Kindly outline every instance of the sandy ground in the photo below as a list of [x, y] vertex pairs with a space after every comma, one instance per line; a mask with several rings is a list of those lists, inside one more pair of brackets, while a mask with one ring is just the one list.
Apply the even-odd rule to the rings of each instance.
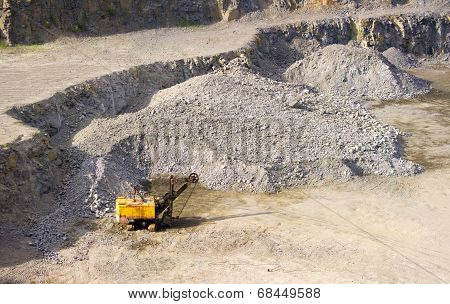
[[296, 188], [276, 194], [251, 194], [214, 191], [196, 188], [181, 220], [171, 229], [154, 234], [146, 231], [128, 232], [119, 229], [112, 217], [94, 221], [83, 219], [67, 225], [68, 243], [50, 259], [39, 258], [26, 238], [1, 245], [0, 282], [91, 283], [121, 282], [172, 283], [450, 283], [450, 136], [450, 69], [433, 67], [426, 69], [417, 69], [414, 73], [432, 81], [436, 90], [429, 95], [410, 101], [391, 102], [375, 105], [372, 109], [380, 119], [396, 126], [410, 134], [406, 139], [406, 151], [409, 158], [426, 166], [427, 172], [416, 176], [397, 178], [367, 177], [344, 183]]

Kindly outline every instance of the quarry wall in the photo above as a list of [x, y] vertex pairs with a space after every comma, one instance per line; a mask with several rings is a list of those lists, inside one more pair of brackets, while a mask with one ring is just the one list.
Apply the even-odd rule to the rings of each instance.
[[367, 5], [376, 5], [385, 4], [390, 5], [404, 4], [410, 1], [402, 0], [378, 0], [374, 1], [358, 0], [151, 0], [9, 0], [0, 0], [0, 39], [4, 39], [9, 45], [20, 44], [41, 43], [51, 40], [64, 33], [81, 33], [91, 35], [109, 34], [146, 28], [152, 28], [174, 26], [193, 26], [201, 24], [207, 24], [223, 20], [235, 20], [248, 13], [265, 9], [284, 10], [290, 11], [307, 7], [330, 8], [345, 6], [356, 7]]

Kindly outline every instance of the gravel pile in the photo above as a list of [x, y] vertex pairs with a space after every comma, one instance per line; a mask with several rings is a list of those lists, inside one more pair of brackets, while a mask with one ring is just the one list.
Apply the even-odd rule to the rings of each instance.
[[[95, 184], [107, 183], [111, 192], [122, 187], [120, 180], [124, 182], [131, 177], [126, 168], [137, 168], [149, 175], [171, 172], [184, 174], [198, 172], [205, 187], [216, 189], [231, 189], [241, 191], [276, 191], [284, 187], [325, 179], [347, 179], [352, 176], [367, 174], [394, 175], [409, 175], [420, 171], [419, 167], [403, 158], [400, 152], [400, 133], [395, 129], [379, 122], [355, 99], [326, 97], [304, 86], [276, 81], [253, 74], [247, 69], [234, 67], [228, 70], [196, 77], [155, 94], [147, 107], [138, 112], [121, 115], [115, 118], [97, 119], [74, 136], [73, 145], [94, 159], [102, 158], [101, 171], [116, 174], [113, 180], [103, 181], [98, 179], [98, 166], [93, 166], [91, 175], [96, 176]], [[95, 195], [90, 192], [90, 197], [95, 199]], [[86, 170], [82, 175], [90, 175]], [[121, 178], [119, 174], [129, 174]], [[80, 184], [74, 179], [74, 185]], [[136, 174], [136, 181], [141, 177]]]
[[385, 58], [392, 64], [396, 66], [397, 68], [402, 69], [411, 69], [418, 66], [418, 60], [411, 54], [406, 54], [394, 47], [391, 47], [382, 53]]
[[311, 85], [318, 88], [323, 92], [327, 94], [338, 95], [346, 95], [350, 94], [355, 97], [363, 97], [371, 99], [391, 99], [410, 98], [416, 95], [428, 92], [431, 88], [427, 82], [400, 70], [392, 64], [381, 54], [375, 50], [347, 45], [330, 45], [308, 56], [302, 60], [296, 62], [287, 69], [284, 75], [285, 79], [294, 83], [301, 83]]

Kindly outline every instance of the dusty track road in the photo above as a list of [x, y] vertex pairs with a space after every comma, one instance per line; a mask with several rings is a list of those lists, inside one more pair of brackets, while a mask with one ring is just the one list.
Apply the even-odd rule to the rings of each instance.
[[154, 234], [145, 231], [127, 232], [119, 230], [111, 217], [95, 221], [81, 219], [67, 226], [68, 243], [53, 256], [38, 258], [26, 238], [0, 246], [2, 254], [0, 281], [7, 282], [91, 283], [119, 282], [174, 283], [401, 283], [439, 283], [450, 282], [450, 188], [450, 157], [449, 153], [450, 131], [450, 70], [446, 69], [418, 69], [414, 73], [434, 82], [435, 91], [419, 100], [375, 105], [372, 109], [379, 118], [411, 134], [406, 140], [406, 151], [411, 159], [426, 166], [427, 172], [414, 177], [394, 178], [369, 177], [346, 183], [304, 187], [285, 191], [278, 194], [248, 194], [212, 191], [198, 188], [193, 195], [181, 221], [172, 229]]

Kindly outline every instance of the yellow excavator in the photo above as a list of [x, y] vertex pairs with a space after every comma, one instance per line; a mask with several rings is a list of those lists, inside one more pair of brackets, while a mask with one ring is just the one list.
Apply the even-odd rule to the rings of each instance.
[[143, 193], [139, 186], [135, 186], [130, 194], [126, 195], [121, 195], [116, 198], [116, 220], [127, 227], [127, 230], [131, 231], [140, 228], [147, 229], [153, 232], [162, 227], [171, 225], [172, 221], [178, 219], [187, 203], [194, 189], [191, 192], [180, 212], [178, 216], [173, 217], [173, 205], [175, 200], [192, 184], [198, 183], [199, 177], [197, 173], [192, 173], [185, 179], [185, 183], [176, 191], [174, 186], [175, 180], [173, 175], [169, 177], [169, 190], [162, 198], [151, 195], [149, 188]]

